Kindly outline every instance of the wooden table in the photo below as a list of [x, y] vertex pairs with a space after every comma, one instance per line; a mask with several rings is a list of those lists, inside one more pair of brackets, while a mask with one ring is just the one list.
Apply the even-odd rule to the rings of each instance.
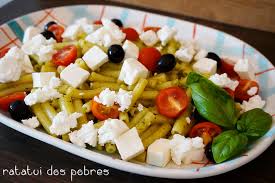
[[[88, 169], [110, 169], [110, 176], [79, 176], [73, 178], [73, 182], [98, 182], [102, 183], [113, 182], [124, 182], [139, 183], [146, 182], [171, 183], [178, 180], [160, 179], [137, 175], [109, 168], [78, 157], [36, 140], [15, 131], [1, 124], [0, 125], [0, 183], [10, 182], [23, 183], [29, 183], [33, 182], [38, 183], [55, 183], [70, 182], [69, 172], [64, 176], [2, 176], [2, 169], [12, 168], [16, 165], [21, 169], [29, 165], [31, 169], [38, 169], [42, 166], [43, 170], [48, 169], [52, 165], [57, 169], [65, 169], [67, 172], [71, 169], [82, 169], [84, 164]], [[221, 183], [243, 182], [264, 183], [275, 182], [275, 176], [273, 175], [275, 171], [275, 160], [274, 156], [275, 150], [275, 146], [273, 145], [255, 160], [244, 166], [236, 170], [218, 176], [207, 178], [192, 180], [182, 180], [186, 183], [192, 182], [195, 183], [199, 182], [214, 183], [216, 182]], [[222, 30], [235, 36], [249, 43], [260, 51], [275, 64], [275, 34], [261, 31], [254, 30], [196, 19], [191, 18], [170, 13], [164, 13], [167, 15], [199, 23]], [[120, 3], [112, 3], [108, 1], [98, 0], [74, 0], [68, 0], [64, 1], [58, 0], [43, 0], [39, 1], [33, 0], [28, 0], [24, 1], [15, 0], [1, 9], [0, 14], [1, 19], [0, 24], [8, 20], [32, 11], [61, 5], [83, 3], [102, 3], [106, 4], [123, 5]], [[126, 7], [135, 8], [137, 7], [127, 5]], [[164, 14], [163, 12], [154, 11], [152, 12]], [[141, 8], [144, 11], [149, 9]]]

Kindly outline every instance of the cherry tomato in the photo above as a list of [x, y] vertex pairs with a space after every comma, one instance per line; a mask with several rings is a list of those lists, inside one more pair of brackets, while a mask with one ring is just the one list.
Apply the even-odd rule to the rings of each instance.
[[229, 88], [224, 88], [225, 92], [226, 90], [228, 94], [233, 98], [234, 98], [235, 94], [234, 95], [234, 91]]
[[20, 100], [24, 100], [25, 96], [26, 96], [25, 92], [18, 92], [11, 94], [7, 96], [5, 96], [0, 98], [0, 109], [5, 110], [3, 111], [8, 111], [10, 104], [16, 101]]
[[239, 78], [238, 74], [234, 71], [234, 65], [231, 64], [229, 59], [225, 58], [227, 59], [222, 59], [221, 62], [220, 69], [220, 73], [227, 73], [228, 77], [230, 77], [230, 78], [238, 80]]
[[157, 108], [159, 113], [167, 117], [171, 118], [175, 118], [177, 117], [187, 108], [189, 101], [188, 97], [185, 90], [179, 87], [169, 87], [171, 88], [166, 88], [160, 91], [160, 92], [156, 98], [156, 102]]
[[212, 141], [215, 136], [219, 135], [222, 131], [222, 129], [218, 126], [216, 124], [209, 122], [201, 122], [192, 127], [191, 131], [189, 132], [189, 136], [193, 138], [198, 136], [202, 138], [205, 145], [206, 145]]
[[119, 114], [118, 107], [117, 105], [114, 105], [110, 107], [108, 107], [93, 100], [91, 103], [91, 110], [94, 116], [99, 120], [105, 120], [109, 118], [116, 119], [114, 118], [118, 118]]
[[100, 20], [96, 20], [92, 23], [98, 25], [102, 25], [102, 21]]
[[76, 46], [72, 45], [68, 45], [61, 49], [56, 52], [53, 56], [53, 61], [56, 65], [67, 66], [71, 63], [72, 63], [76, 60], [77, 56], [77, 50]]
[[151, 30], [155, 32], [156, 32], [161, 29], [160, 27], [152, 26], [147, 26], [149, 27], [144, 27], [143, 31], [145, 32], [149, 30]]
[[157, 64], [160, 58], [161, 58], [161, 54], [156, 48], [152, 47], [145, 47], [140, 50], [138, 59], [147, 69], [151, 71], [155, 71], [157, 66]]
[[123, 32], [126, 34], [126, 39], [132, 41], [137, 41], [139, 37], [139, 36], [136, 30], [132, 28], [123, 28], [122, 31]]
[[0, 58], [4, 57], [6, 54], [10, 49], [11, 48], [5, 47], [7, 48], [3, 48], [0, 52]]
[[255, 95], [258, 94], [259, 90], [259, 86], [257, 82], [255, 81], [245, 79], [241, 79], [240, 81], [239, 79], [239, 84], [235, 90], [235, 99], [238, 101], [249, 100], [249, 98], [253, 97], [251, 96], [247, 93], [249, 89], [251, 89], [253, 87], [257, 87], [257, 91]]
[[57, 42], [62, 42], [62, 35], [64, 31], [64, 28], [61, 26], [57, 24], [55, 24], [51, 25], [48, 29], [48, 31], [51, 31], [55, 36]]

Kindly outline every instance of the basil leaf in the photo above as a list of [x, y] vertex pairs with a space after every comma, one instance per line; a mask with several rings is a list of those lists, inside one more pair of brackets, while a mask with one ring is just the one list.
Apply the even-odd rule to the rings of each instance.
[[237, 119], [235, 104], [232, 98], [228, 95], [226, 91], [217, 86], [207, 79], [196, 73], [191, 73], [191, 75], [188, 75], [188, 79], [187, 79], [189, 87], [191, 90], [192, 98], [197, 109], [200, 115], [206, 119], [221, 126], [228, 128], [233, 129]]
[[212, 145], [212, 151], [214, 159], [216, 163], [220, 163], [225, 161], [241, 153], [246, 147], [248, 142], [248, 138], [243, 134], [235, 130], [230, 130], [222, 133], [216, 137], [214, 139]]
[[247, 138], [256, 139], [261, 137], [270, 129], [272, 122], [272, 116], [269, 114], [263, 111], [262, 109], [256, 108], [257, 109], [253, 109], [242, 114], [240, 118], [237, 122], [237, 130], [238, 130], [247, 136], [249, 137]]

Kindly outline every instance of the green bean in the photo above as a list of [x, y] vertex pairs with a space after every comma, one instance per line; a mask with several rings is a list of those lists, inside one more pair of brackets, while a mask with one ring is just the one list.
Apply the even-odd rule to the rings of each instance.
[[118, 91], [120, 89], [120, 85], [118, 83], [108, 82], [93, 82], [91, 88], [94, 89], [105, 87], [111, 89], [109, 90], [114, 90]]
[[123, 121], [129, 126], [129, 116], [127, 112], [120, 112], [119, 115], [119, 119]]
[[154, 90], [152, 91], [144, 91], [141, 96], [140, 98], [143, 100], [155, 100], [155, 99], [157, 96], [159, 92]]
[[6, 96], [17, 92], [31, 91], [32, 87], [33, 87], [32, 83], [21, 83], [23, 84], [15, 85], [11, 88], [7, 88], [3, 90], [0, 91], [0, 97]]
[[20, 77], [20, 79], [14, 82], [6, 83], [1, 83], [0, 86], [0, 90], [2, 90], [8, 88], [12, 88], [16, 86], [20, 85], [24, 83], [32, 83], [32, 74], [26, 74], [28, 75], [24, 75]]
[[74, 111], [74, 106], [73, 106], [71, 97], [70, 97], [66, 95], [64, 97], [63, 95], [60, 99], [59, 97], [59, 103], [61, 110], [66, 112], [68, 114], [72, 114]]
[[193, 125], [193, 122], [192, 122], [189, 124], [186, 119], [186, 118], [190, 116], [193, 108], [192, 105], [189, 105], [189, 106], [180, 117], [178, 117], [174, 124], [173, 129], [172, 127], [171, 133], [172, 135], [176, 134], [187, 135], [189, 131]]
[[179, 81], [177, 78], [176, 80], [170, 81], [165, 82], [160, 84], [156, 86], [156, 89], [160, 90], [166, 88], [173, 87], [174, 86], [178, 86], [179, 85]]
[[145, 139], [155, 132], [159, 129], [159, 125], [158, 124], [154, 124], [152, 125], [142, 133], [141, 133], [140, 137], [143, 141]]
[[92, 90], [80, 90], [73, 88], [69, 88], [66, 93], [68, 95], [72, 97], [72, 98], [87, 99], [92, 99], [102, 91], [106, 88], [99, 88]]
[[87, 123], [88, 121], [86, 114], [83, 110], [82, 108], [83, 104], [82, 100], [80, 99], [74, 99], [73, 101], [73, 105], [76, 113], [77, 112], [82, 114], [82, 116], [77, 119], [78, 123], [77, 129], [79, 129], [83, 126], [82, 125]]
[[132, 93], [132, 97], [131, 106], [134, 106], [137, 100], [141, 97], [144, 92], [144, 90], [146, 86], [148, 83], [149, 82], [145, 79], [140, 79], [136, 85]]
[[136, 125], [137, 126], [135, 126], [139, 134], [143, 133], [151, 124], [153, 120], [155, 117], [153, 113], [151, 112], [146, 112], [148, 113], [144, 116], [143, 120], [139, 121]]
[[46, 103], [42, 103], [41, 106], [43, 110], [51, 121], [53, 121], [54, 117], [58, 114], [57, 113], [53, 106], [51, 106], [49, 102], [44, 102]]
[[105, 82], [116, 82], [117, 80], [115, 78], [107, 76], [102, 75], [95, 72], [92, 72], [88, 79], [89, 79], [89, 81]]
[[135, 125], [136, 127], [136, 124], [140, 121], [141, 121], [148, 111], [148, 110], [149, 109], [145, 108], [144, 109], [135, 115], [134, 116], [130, 121], [130, 126], [128, 127], [133, 128]]
[[91, 111], [91, 101], [86, 102], [82, 107], [82, 110], [86, 113], [92, 112]]

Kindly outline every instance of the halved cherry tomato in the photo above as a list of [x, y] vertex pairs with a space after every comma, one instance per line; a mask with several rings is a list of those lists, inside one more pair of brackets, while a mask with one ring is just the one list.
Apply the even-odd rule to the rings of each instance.
[[7, 96], [1, 97], [0, 100], [0, 109], [5, 110], [3, 111], [8, 111], [9, 107], [10, 104], [18, 100], [24, 100], [24, 99], [26, 95], [26, 93], [24, 92], [17, 92], [12, 94], [11, 94]]
[[56, 52], [53, 56], [53, 60], [54, 64], [63, 66], [67, 66], [71, 63], [72, 63], [76, 60], [77, 56], [77, 50], [76, 46], [72, 45], [68, 45], [61, 49]]
[[139, 37], [139, 36], [136, 30], [132, 28], [123, 28], [122, 31], [123, 32], [126, 34], [126, 39], [132, 41], [137, 41]]
[[216, 124], [209, 122], [201, 122], [192, 127], [191, 131], [189, 132], [189, 136], [193, 138], [198, 136], [202, 138], [205, 145], [206, 145], [212, 141], [215, 136], [219, 135], [222, 131], [222, 129], [218, 126]]
[[235, 95], [233, 90], [232, 90], [229, 88], [224, 88], [225, 92], [226, 90], [228, 94], [233, 98], [234, 98], [234, 94]]
[[235, 99], [238, 101], [248, 100], [253, 96], [251, 96], [247, 93], [249, 89], [251, 89], [253, 87], [257, 87], [257, 91], [255, 95], [257, 95], [259, 91], [259, 86], [257, 82], [255, 81], [245, 79], [241, 79], [240, 81], [239, 79], [239, 84], [235, 90]]
[[116, 105], [114, 105], [110, 107], [108, 107], [93, 100], [91, 103], [91, 110], [94, 116], [99, 120], [105, 120], [109, 118], [116, 119], [114, 118], [118, 118], [119, 114], [118, 108], [120, 108]]
[[100, 20], [96, 20], [92, 23], [98, 25], [102, 25], [102, 21]]
[[152, 47], [145, 47], [140, 50], [138, 59], [147, 69], [151, 71], [155, 71], [156, 69], [157, 63], [159, 60], [161, 56], [161, 54], [156, 48]]
[[171, 88], [166, 88], [160, 91], [160, 92], [156, 98], [156, 105], [159, 113], [167, 117], [171, 118], [175, 118], [177, 117], [187, 108], [189, 101], [188, 97], [185, 90], [179, 87], [169, 87]]
[[239, 78], [238, 74], [234, 71], [234, 65], [231, 64], [229, 59], [226, 58], [225, 60], [224, 58], [221, 60], [220, 73], [227, 73], [228, 77], [230, 77], [230, 78], [238, 80]]
[[161, 29], [160, 27], [152, 26], [147, 26], [149, 27], [144, 27], [143, 31], [145, 32], [149, 30], [151, 30], [155, 32], [156, 32]]
[[7, 48], [3, 48], [0, 52], [0, 58], [4, 57], [6, 54], [10, 49], [9, 47], [5, 47]]
[[57, 24], [55, 24], [51, 25], [48, 29], [48, 31], [54, 32], [53, 33], [55, 36], [57, 42], [62, 42], [62, 35], [64, 31], [64, 28], [61, 26]]

